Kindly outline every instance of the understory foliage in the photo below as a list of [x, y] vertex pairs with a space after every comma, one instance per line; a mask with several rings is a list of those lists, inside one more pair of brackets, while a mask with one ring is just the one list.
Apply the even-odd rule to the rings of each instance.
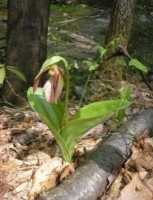
[[132, 58], [129, 54], [123, 46], [122, 48], [122, 41], [124, 41], [124, 37], [120, 34], [119, 36], [115, 38], [106, 45], [106, 47], [102, 47], [102, 46], [98, 48], [98, 53], [99, 55], [97, 60], [93, 61], [84, 61], [87, 65], [89, 69], [89, 71], [92, 71], [98, 68], [99, 66], [99, 62], [101, 62], [101, 63], [107, 58], [109, 51], [114, 52], [118, 49], [119, 51], [119, 48], [128, 59], [130, 61], [126, 62], [124, 62], [126, 61], [121, 59], [117, 61], [121, 63], [121, 65], [129, 67], [133, 67], [143, 72], [143, 73], [147, 73], [148, 72], [148, 68], [138, 60], [136, 58]]
[[[70, 115], [68, 110], [69, 100], [69, 67], [67, 61], [62, 57], [58, 56], [54, 56], [46, 60], [42, 66], [39, 72], [34, 81], [34, 86], [29, 88], [27, 94], [29, 103], [33, 110], [37, 112], [40, 116], [44, 123], [46, 124], [53, 134], [61, 150], [64, 159], [69, 162], [71, 161], [74, 152], [74, 148], [77, 141], [84, 133], [93, 127], [105, 120], [110, 116], [115, 115], [120, 120], [122, 120], [124, 116], [124, 111], [131, 103], [129, 100], [130, 93], [130, 89], [128, 86], [122, 89], [121, 92], [120, 99], [95, 102], [80, 108], [73, 117]], [[49, 78], [43, 87], [38, 87], [41, 77], [43, 73], [48, 73]], [[65, 98], [63, 102], [61, 101], [60, 96], [62, 90], [64, 84], [65, 86]]]
[[26, 82], [26, 79], [23, 73], [22, 74], [19, 70], [18, 71], [16, 67], [12, 66], [5, 66], [4, 64], [0, 64], [0, 86], [3, 85], [4, 82], [7, 77], [7, 71], [9, 71], [14, 74], [21, 80], [25, 82]]

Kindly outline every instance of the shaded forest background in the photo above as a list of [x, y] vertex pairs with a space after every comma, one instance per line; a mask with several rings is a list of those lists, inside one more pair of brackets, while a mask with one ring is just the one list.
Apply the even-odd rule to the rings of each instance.
[[[45, 49], [45, 43], [43, 47], [44, 39], [40, 41], [35, 33], [30, 38], [25, 38], [26, 32], [20, 37], [10, 34], [10, 37], [8, 33], [12, 31], [8, 23], [8, 32], [7, 31], [7, 14], [15, 2], [10, 3], [7, 10], [7, 0], [1, 0], [0, 3], [1, 10], [0, 21], [1, 36], [0, 45], [0, 61], [5, 64], [17, 66], [18, 69], [25, 74], [28, 84], [25, 84], [12, 75], [8, 75], [12, 86], [16, 92], [22, 96], [25, 96], [25, 92], [23, 92], [23, 87], [28, 88], [33, 82], [34, 78], [45, 58], [57, 54], [63, 56], [69, 60], [71, 66], [80, 66], [79, 69], [72, 67], [71, 71], [72, 79], [72, 88], [75, 92], [76, 98], [81, 96], [83, 87], [88, 76], [88, 72], [83, 62], [85, 60], [94, 60], [98, 56], [96, 48], [98, 46], [104, 46], [108, 38], [112, 39], [108, 32], [110, 17], [116, 3], [121, 1], [96, 1], [91, 0], [85, 1], [76, 1], [78, 0], [70, 1], [48, 1], [44, 4], [40, 4], [40, 9], [45, 10], [46, 16], [50, 14], [48, 25], [47, 53]], [[127, 50], [132, 57], [135, 57], [148, 67], [149, 71], [149, 74], [143, 76], [143, 78], [138, 76], [132, 79], [145, 79], [148, 83], [152, 78], [152, 71], [153, 61], [152, 54], [153, 44], [152, 40], [153, 7], [153, 3], [151, 0], [145, 1], [137, 1], [134, 11], [134, 15], [132, 19], [132, 30], [129, 30], [130, 34]], [[117, 74], [113, 75], [108, 71], [114, 71], [111, 64], [105, 63], [93, 75], [93, 79], [99, 79], [100, 83], [105, 75], [106, 79], [116, 76], [116, 81], [120, 76], [120, 81], [126, 77], [127, 78], [135, 75], [135, 70], [125, 70], [123, 75]], [[16, 103], [18, 102], [17, 98], [11, 92], [10, 88], [5, 83], [1, 90], [2, 100], [4, 96], [9, 102]], [[79, 51], [82, 47], [78, 45], [78, 49], [70, 45], [75, 42], [80, 35], [90, 40], [84, 47], [84, 50]], [[94, 90], [95, 86], [92, 85], [88, 93], [91, 97], [95, 92], [100, 93], [103, 89], [104, 96], [108, 97], [109, 89], [105, 89], [103, 88], [97, 91]], [[28, 40], [37, 46], [31, 51], [28, 45], [13, 45], [21, 40]], [[89, 34], [87, 34], [87, 30], [85, 30], [85, 24], [90, 23], [90, 17], [92, 21], [92, 17], [97, 20], [97, 26], [91, 23], [86, 29], [89, 28]], [[91, 101], [98, 100], [102, 96], [94, 97], [89, 100]], [[36, 48], [41, 49], [36, 56]], [[14, 40], [11, 46], [7, 41]], [[47, 8], [49, 4], [49, 10], [42, 7], [43, 5]], [[16, 23], [16, 20], [14, 17], [14, 23], [13, 28]], [[12, 56], [16, 50], [16, 57]], [[13, 22], [13, 14], [10, 14], [12, 20]], [[90, 50], [86, 47], [90, 44]], [[108, 70], [101, 70], [106, 68], [107, 65]], [[47, 29], [44, 33], [44, 38], [46, 33]], [[116, 71], [119, 69], [117, 65]], [[32, 14], [29, 19], [33, 17]], [[112, 60], [114, 66], [114, 59], [113, 61]], [[74, 33], [77, 35], [72, 35]]]

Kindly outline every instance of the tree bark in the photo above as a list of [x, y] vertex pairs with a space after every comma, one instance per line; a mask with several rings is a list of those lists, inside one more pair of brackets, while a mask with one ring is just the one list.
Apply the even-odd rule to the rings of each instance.
[[68, 180], [64, 181], [61, 185], [41, 195], [38, 199], [43, 200], [95, 200], [103, 194], [107, 186], [113, 181], [111, 177], [115, 176], [115, 175], [120, 169], [130, 154], [130, 149], [132, 145], [135, 135], [138, 135], [144, 132], [148, 131], [148, 135], [152, 133], [153, 129], [153, 109], [143, 111], [118, 129], [113, 133], [103, 142], [99, 146], [96, 150], [91, 153], [87, 155], [86, 161], [83, 166], [77, 169], [75, 173]]
[[[8, 0], [8, 20], [7, 39], [6, 46], [7, 44], [6, 57], [6, 65], [16, 66], [18, 70], [25, 74], [27, 79], [28, 85], [32, 85], [34, 77], [38, 72], [46, 56], [47, 46], [47, 37], [49, 16], [50, 0], [38, 0], [40, 1], [34, 0]], [[25, 88], [25, 84], [13, 75], [9, 75], [9, 80], [12, 86], [17, 93], [22, 94]], [[5, 96], [10, 101], [15, 103], [17, 99], [11, 91], [7, 85], [4, 90]]]
[[[129, 69], [126, 67], [127, 57], [125, 54], [130, 37], [131, 29], [132, 25], [135, 6], [136, 0], [115, 0], [111, 15], [110, 23], [108, 28], [108, 32], [106, 34], [105, 40], [105, 44], [104, 44], [107, 50], [107, 51], [102, 60], [102, 63], [100, 60], [101, 69], [100, 78], [103, 83], [104, 88], [103, 86], [102, 90], [107, 94], [110, 96], [114, 96], [118, 95], [118, 92], [121, 86], [121, 82], [122, 80], [127, 78], [129, 73]], [[106, 81], [106, 85], [103, 79], [106, 79], [111, 80], [110, 86]], [[116, 41], [115, 38], [119, 38]], [[110, 88], [112, 88], [111, 92]]]
[[135, 4], [136, 0], [116, 0], [113, 8], [110, 22], [108, 30], [108, 32], [106, 35], [105, 43], [107, 44], [112, 40], [117, 37], [121, 34], [124, 38], [124, 42], [122, 44], [126, 49], [129, 41], [131, 30], [133, 20], [133, 16], [135, 7]]

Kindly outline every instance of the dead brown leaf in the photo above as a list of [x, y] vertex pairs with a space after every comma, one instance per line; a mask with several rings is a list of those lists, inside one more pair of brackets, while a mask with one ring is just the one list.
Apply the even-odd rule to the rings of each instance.
[[137, 173], [133, 176], [132, 180], [128, 185], [123, 188], [119, 197], [118, 200], [152, 200], [153, 198], [153, 191], [151, 187], [150, 182], [152, 185], [152, 178], [146, 181], [145, 178], [147, 176], [147, 172], [146, 171], [142, 171], [142, 172]]
[[33, 200], [34, 198], [35, 197], [42, 192], [47, 190], [51, 188], [56, 186], [57, 180], [56, 182], [58, 175], [59, 177], [60, 169], [62, 170], [64, 164], [60, 158], [54, 158], [50, 161], [45, 163], [39, 166], [34, 173], [33, 177], [32, 178], [31, 176], [32, 186], [29, 192], [28, 197], [29, 195], [29, 200]]
[[65, 167], [62, 171], [60, 175], [60, 182], [64, 181], [68, 176], [74, 172], [76, 167], [76, 163], [71, 163]]

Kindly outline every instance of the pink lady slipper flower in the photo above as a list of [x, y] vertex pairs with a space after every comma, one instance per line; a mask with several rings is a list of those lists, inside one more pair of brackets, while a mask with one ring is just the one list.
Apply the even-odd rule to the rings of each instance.
[[[50, 103], [57, 103], [57, 101], [59, 98], [61, 94], [64, 84], [64, 78], [62, 70], [56, 65], [55, 65], [53, 66], [52, 67], [52, 68], [48, 70], [49, 78], [46, 82], [43, 87], [43, 94], [44, 96], [46, 101]], [[40, 78], [38, 79], [36, 79], [33, 87], [35, 91], [38, 86]]]
[[52, 103], [57, 103], [57, 101], [59, 98], [61, 94], [64, 84], [64, 78], [62, 72], [58, 67], [55, 67], [49, 70], [49, 72], [50, 77], [47, 81], [43, 87], [43, 90], [44, 96], [47, 102]]

